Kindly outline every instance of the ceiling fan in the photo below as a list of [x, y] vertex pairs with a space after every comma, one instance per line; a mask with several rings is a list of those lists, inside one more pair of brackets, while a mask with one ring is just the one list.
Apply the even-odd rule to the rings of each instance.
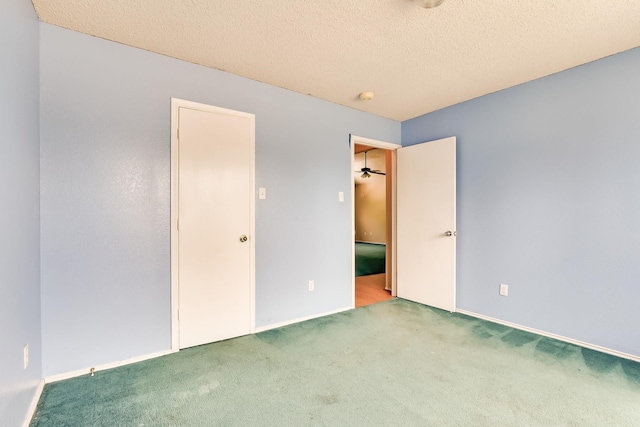
[[364, 167], [359, 170], [354, 172], [358, 173], [362, 172], [361, 178], [370, 178], [371, 174], [386, 175], [385, 173], [379, 170], [373, 170], [367, 167], [367, 151], [365, 151], [364, 154]]

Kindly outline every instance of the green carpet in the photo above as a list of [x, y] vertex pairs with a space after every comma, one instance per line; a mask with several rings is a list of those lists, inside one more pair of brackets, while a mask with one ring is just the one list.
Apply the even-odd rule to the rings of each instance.
[[357, 277], [367, 275], [383, 273], [385, 272], [386, 245], [380, 244], [360, 242], [355, 242], [355, 276]]
[[640, 426], [640, 364], [458, 314], [451, 314], [396, 298], [374, 305], [257, 334], [190, 349], [175, 354], [82, 377], [46, 385], [31, 426], [416, 426]]

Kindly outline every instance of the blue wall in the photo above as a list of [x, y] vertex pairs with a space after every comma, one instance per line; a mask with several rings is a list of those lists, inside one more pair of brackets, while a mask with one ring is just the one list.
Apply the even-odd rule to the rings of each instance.
[[[268, 200], [256, 200], [257, 327], [347, 307], [351, 304], [350, 201], [336, 202], [339, 190], [350, 195], [351, 180], [348, 133], [389, 141], [408, 145], [451, 135], [458, 136], [458, 302], [460, 308], [640, 356], [640, 344], [633, 336], [640, 317], [640, 268], [634, 262], [640, 254], [640, 226], [632, 220], [640, 205], [640, 169], [635, 166], [640, 153], [640, 102], [632, 95], [640, 92], [640, 49], [634, 50], [404, 122], [398, 123], [233, 75], [51, 26], [40, 24], [41, 121], [41, 218], [43, 373], [48, 376], [166, 350], [170, 347], [170, 191], [170, 97], [176, 97], [256, 114], [256, 186], [268, 188]], [[498, 283], [510, 284], [510, 297], [498, 297]], [[316, 280], [316, 292], [307, 292], [307, 280]], [[30, 72], [37, 74], [37, 59]]]
[[[38, 20], [30, 2], [22, 0], [3, 1], [0, 20], [0, 126], [2, 130], [0, 164], [0, 283], [0, 395], [0, 423], [4, 426], [20, 425], [23, 421], [42, 375], [41, 370], [39, 220], [39, 98], [38, 57]], [[28, 369], [23, 370], [23, 347], [28, 344], [30, 351], [30, 363]]]
[[[256, 187], [267, 187], [268, 200], [256, 200], [256, 301], [258, 327], [347, 307], [351, 304], [351, 200], [338, 203], [338, 191], [349, 195], [352, 182], [348, 133], [400, 143], [400, 123], [258, 82], [41, 23], [41, 51], [42, 297], [44, 376], [48, 376], [170, 349], [170, 97], [175, 97], [256, 114]], [[316, 292], [308, 293], [307, 280], [315, 278]]]
[[[639, 356], [638, 326], [640, 322], [640, 80], [640, 52], [638, 48], [541, 79], [416, 118], [402, 124], [402, 142], [404, 146], [453, 135], [457, 136], [458, 146], [458, 206], [458, 308]], [[500, 282], [510, 285], [508, 298], [497, 295]]]

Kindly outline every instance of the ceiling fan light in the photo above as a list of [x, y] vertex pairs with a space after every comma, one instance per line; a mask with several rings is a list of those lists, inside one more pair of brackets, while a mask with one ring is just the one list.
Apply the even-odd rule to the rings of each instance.
[[361, 178], [369, 178], [371, 175], [367, 172], [365, 171], [361, 176]]

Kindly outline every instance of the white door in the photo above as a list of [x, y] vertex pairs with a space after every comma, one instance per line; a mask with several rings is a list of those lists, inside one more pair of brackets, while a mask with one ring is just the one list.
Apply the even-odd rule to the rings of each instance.
[[397, 293], [399, 297], [453, 312], [456, 306], [455, 274], [456, 186], [456, 137], [442, 139], [397, 149]]
[[254, 115], [211, 107], [204, 111], [192, 108], [178, 107], [178, 249], [179, 347], [184, 348], [226, 339], [250, 333], [252, 328], [253, 256], [252, 231], [254, 131]]

